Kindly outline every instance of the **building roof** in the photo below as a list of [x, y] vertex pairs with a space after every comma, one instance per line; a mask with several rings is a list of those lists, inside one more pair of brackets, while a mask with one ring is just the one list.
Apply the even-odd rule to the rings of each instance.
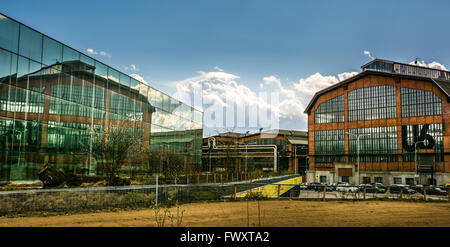
[[304, 138], [294, 137], [286, 137], [286, 138], [289, 142], [289, 143], [297, 145], [301, 144], [306, 145], [308, 144], [308, 139], [303, 137]]
[[393, 61], [382, 59], [376, 58], [365, 64], [361, 66], [361, 69], [363, 69], [376, 62], [382, 62], [394, 64], [400, 64], [402, 65], [411, 66], [424, 69], [431, 70], [439, 71], [443, 72], [448, 73], [449, 71], [433, 68], [421, 66], [416, 64], [409, 64]]
[[374, 75], [391, 77], [418, 80], [429, 81], [433, 83], [439, 87], [449, 98], [450, 96], [450, 82], [442, 80], [434, 79], [426, 77], [410, 75], [396, 73], [376, 71], [372, 70], [366, 70], [354, 76], [333, 85], [317, 92], [315, 94], [305, 109], [304, 113], [308, 114], [314, 104], [318, 98], [320, 96], [326, 93], [342, 86], [350, 83], [363, 77], [370, 75]]

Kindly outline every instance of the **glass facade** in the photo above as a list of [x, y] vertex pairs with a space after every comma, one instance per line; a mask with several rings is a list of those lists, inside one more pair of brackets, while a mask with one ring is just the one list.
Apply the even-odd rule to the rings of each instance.
[[341, 95], [320, 104], [316, 110], [315, 113], [315, 122], [316, 124], [325, 123], [329, 123], [344, 122], [344, 97], [345, 96]]
[[[85, 147], [90, 145], [93, 129], [102, 129], [109, 126], [136, 129], [143, 141], [149, 143], [150, 151], [155, 153], [154, 158], [162, 151], [182, 157], [185, 169], [195, 169], [201, 166], [201, 150], [203, 126], [203, 113], [169, 96], [73, 49], [0, 14], [0, 181], [37, 180], [36, 171], [46, 164], [50, 164], [68, 171], [80, 170], [87, 174], [96, 174], [95, 161]], [[162, 162], [151, 159], [148, 164], [156, 166]]]
[[349, 155], [350, 153], [349, 160], [351, 162], [357, 162], [357, 150], [358, 146], [357, 136], [360, 135], [359, 144], [360, 162], [394, 162], [398, 161], [397, 152], [398, 154], [397, 143], [397, 126], [387, 126], [385, 127], [362, 128], [354, 129], [349, 129]]
[[314, 131], [315, 154], [317, 155], [315, 161], [319, 163], [345, 162], [345, 157], [343, 156], [345, 153], [345, 141], [344, 130], [322, 130], [318, 131]]
[[402, 117], [430, 116], [435, 115], [442, 115], [442, 106], [441, 99], [435, 94], [431, 91], [422, 90], [406, 88], [401, 88], [401, 99]]
[[368, 120], [383, 119], [396, 118], [396, 88], [392, 86], [384, 85], [383, 86], [369, 87], [356, 89], [348, 92], [348, 121], [355, 121]]

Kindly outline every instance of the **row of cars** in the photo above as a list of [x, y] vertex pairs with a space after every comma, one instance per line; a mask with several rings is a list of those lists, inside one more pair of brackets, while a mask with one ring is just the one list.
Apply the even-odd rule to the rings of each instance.
[[404, 194], [413, 194], [417, 193], [424, 194], [424, 190], [427, 195], [448, 195], [448, 193], [447, 189], [443, 186], [439, 186], [429, 185], [430, 186], [416, 185], [412, 186], [406, 185], [401, 185], [397, 184], [395, 185], [391, 185], [389, 190], [391, 194], [399, 194], [401, 189]]
[[388, 187], [387, 187], [380, 183], [375, 183], [356, 185], [349, 184], [347, 183], [340, 182], [331, 184], [317, 183], [304, 183], [300, 184], [300, 190], [306, 190], [323, 191], [325, 186], [327, 191], [348, 192], [354, 193], [358, 192], [362, 192], [365, 190], [366, 193], [373, 193], [382, 194], [388, 192], [392, 194], [398, 194], [402, 191], [403, 194], [413, 194], [417, 193], [424, 194], [424, 188], [427, 195], [448, 195], [448, 192], [445, 186], [441, 186], [439, 187], [431, 185], [427, 186], [419, 185], [412, 186], [400, 184], [394, 184]]

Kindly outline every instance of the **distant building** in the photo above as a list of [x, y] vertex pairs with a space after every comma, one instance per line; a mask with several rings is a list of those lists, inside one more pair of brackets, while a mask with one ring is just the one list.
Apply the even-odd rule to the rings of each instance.
[[[362, 72], [357, 75], [316, 93], [304, 112], [308, 114], [309, 152], [309, 166], [307, 177], [307, 182], [342, 182], [359, 183], [380, 182], [386, 184], [442, 184], [450, 181], [450, 72], [384, 60], [376, 59], [362, 66]], [[358, 146], [359, 148], [359, 168], [358, 165]], [[417, 149], [417, 167], [415, 155]]]
[[267, 171], [292, 171], [290, 172], [304, 175], [307, 169], [307, 160], [308, 136], [306, 131], [284, 130], [267, 130], [260, 133], [241, 133], [229, 132], [209, 137], [203, 138], [203, 150], [202, 159], [203, 169], [207, 171], [223, 171], [244, 172], [256, 169]]

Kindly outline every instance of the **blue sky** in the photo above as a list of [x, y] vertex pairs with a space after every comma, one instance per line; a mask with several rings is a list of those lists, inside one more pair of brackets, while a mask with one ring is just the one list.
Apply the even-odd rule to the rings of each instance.
[[[151, 85], [169, 94], [174, 94], [178, 90], [173, 83], [199, 77], [199, 72], [217, 72], [236, 76], [232, 81], [255, 92], [260, 91], [267, 78], [274, 78], [286, 89], [293, 89], [296, 83], [317, 73], [323, 76], [336, 76], [344, 72], [360, 72], [360, 66], [371, 59], [362, 52], [367, 50], [375, 57], [408, 63], [418, 57], [428, 63], [435, 61], [449, 68], [450, 64], [450, 34], [448, 30], [450, 2], [445, 1], [263, 1], [230, 0], [226, 1], [78, 1], [74, 2], [54, 1], [3, 1], [0, 11], [9, 16], [85, 53], [87, 49], [107, 52], [108, 57], [96, 53], [92, 56], [128, 74], [135, 73], [142, 77]], [[292, 123], [280, 124], [283, 128], [305, 129], [304, 120], [289, 118]], [[131, 64], [135, 65], [137, 70], [131, 71]], [[302, 104], [309, 103], [306, 98]]]

